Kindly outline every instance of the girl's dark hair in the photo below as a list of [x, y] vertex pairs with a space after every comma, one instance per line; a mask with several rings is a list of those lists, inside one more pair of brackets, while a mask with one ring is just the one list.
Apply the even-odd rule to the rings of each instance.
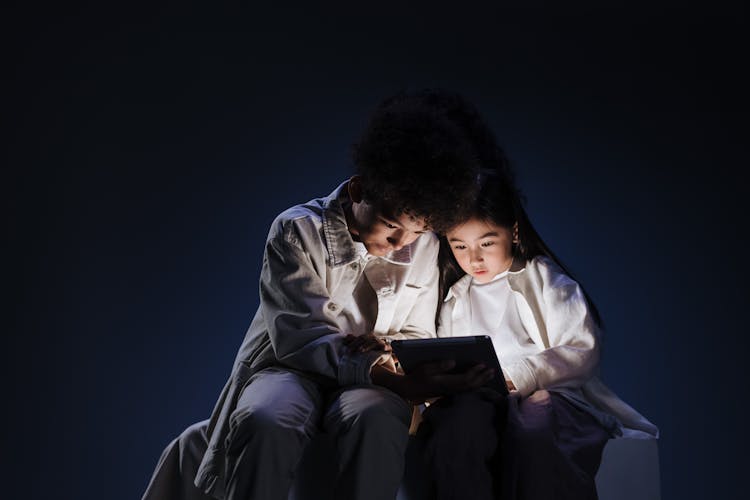
[[[576, 282], [574, 276], [543, 240], [532, 224], [524, 207], [525, 199], [515, 184], [515, 177], [511, 167], [503, 151], [495, 143], [493, 135], [487, 126], [480, 122], [478, 129], [467, 127], [467, 133], [475, 133], [478, 139], [475, 143], [484, 167], [477, 178], [478, 195], [470, 212], [470, 216], [474, 216], [512, 230], [514, 224], [518, 223], [518, 243], [513, 245], [512, 252], [514, 260], [527, 262], [535, 257], [543, 255], [548, 257]], [[446, 237], [442, 233], [440, 240], [439, 262], [440, 268], [440, 304], [451, 286], [465, 274], [456, 261]], [[578, 282], [586, 300], [590, 311], [597, 325], [603, 328], [603, 322], [595, 304], [582, 285]]]

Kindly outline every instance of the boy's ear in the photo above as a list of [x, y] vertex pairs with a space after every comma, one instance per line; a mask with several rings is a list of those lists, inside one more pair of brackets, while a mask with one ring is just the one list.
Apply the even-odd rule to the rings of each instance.
[[350, 178], [348, 185], [348, 191], [351, 201], [355, 203], [359, 203], [363, 201], [363, 193], [361, 181], [361, 176], [355, 175]]

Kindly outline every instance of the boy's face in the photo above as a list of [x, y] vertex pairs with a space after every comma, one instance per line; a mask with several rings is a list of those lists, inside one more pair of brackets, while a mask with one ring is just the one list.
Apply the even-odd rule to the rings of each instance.
[[356, 177], [350, 181], [349, 193], [352, 201], [351, 212], [346, 216], [350, 231], [355, 240], [363, 242], [369, 254], [376, 256], [384, 256], [414, 242], [422, 234], [429, 231], [424, 218], [417, 218], [407, 214], [391, 214], [387, 208], [377, 207], [362, 199]]

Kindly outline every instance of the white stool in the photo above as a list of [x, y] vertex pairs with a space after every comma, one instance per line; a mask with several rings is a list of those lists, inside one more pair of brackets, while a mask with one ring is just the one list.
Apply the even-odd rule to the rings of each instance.
[[603, 452], [602, 460], [599, 470], [595, 479], [600, 500], [660, 500], [660, 479], [658, 449], [658, 441], [653, 439], [617, 438], [609, 440]]

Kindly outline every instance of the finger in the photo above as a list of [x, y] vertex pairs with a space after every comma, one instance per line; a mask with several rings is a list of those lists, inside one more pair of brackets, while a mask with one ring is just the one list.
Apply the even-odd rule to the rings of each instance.
[[375, 345], [370, 341], [364, 341], [359, 344], [357, 348], [358, 352], [367, 352], [375, 349]]
[[491, 376], [492, 370], [487, 368], [482, 364], [474, 366], [463, 372], [450, 374], [444, 372], [448, 370], [442, 370], [441, 372], [433, 374], [435, 377], [440, 376], [443, 382], [456, 387], [468, 387], [474, 385], [478, 381], [484, 380], [487, 374], [488, 369]]
[[471, 388], [476, 388], [480, 387], [488, 382], [494, 378], [495, 374], [495, 369], [484, 369], [473, 374], [467, 378], [467, 382]]
[[484, 364], [479, 364], [472, 367], [463, 374], [467, 380], [485, 380], [494, 376], [495, 372], [493, 368], [485, 366]]
[[377, 339], [374, 339], [364, 342], [360, 349], [361, 352], [372, 351], [385, 351], [385, 344]]
[[352, 341], [352, 342], [349, 346], [349, 347], [352, 351], [356, 351], [360, 352], [362, 351], [362, 347], [365, 343], [365, 341], [361, 339], [356, 339]]
[[458, 374], [445, 374], [433, 376], [434, 378], [441, 386], [445, 388], [446, 393], [452, 394], [478, 388], [490, 381], [494, 376], [494, 370], [489, 368], [476, 366], [466, 372]]
[[488, 369], [485, 365], [480, 363], [468, 369], [465, 373], [468, 376], [472, 377], [476, 376], [480, 374]]
[[443, 360], [438, 362], [425, 363], [419, 366], [419, 373], [426, 376], [434, 376], [445, 372], [455, 367], [455, 360]]
[[364, 341], [361, 338], [355, 337], [347, 344], [348, 349], [352, 352], [357, 352], [361, 349], [360, 348]]

